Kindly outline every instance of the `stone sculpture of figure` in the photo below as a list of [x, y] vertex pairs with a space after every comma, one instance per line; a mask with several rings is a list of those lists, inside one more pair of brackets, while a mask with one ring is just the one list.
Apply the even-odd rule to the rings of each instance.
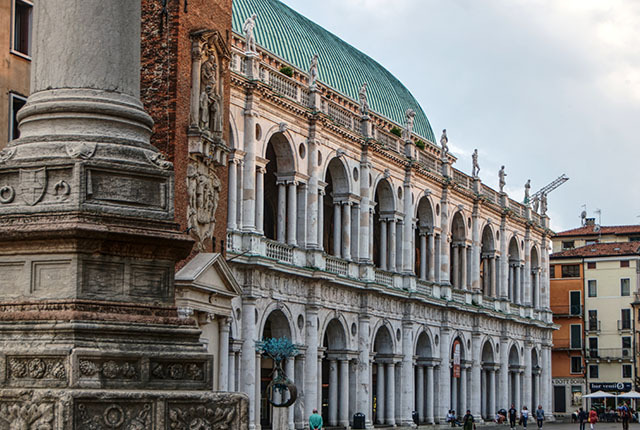
[[217, 89], [217, 69], [215, 57], [212, 53], [209, 53], [206, 60], [202, 63], [200, 78], [202, 91], [199, 100], [199, 125], [201, 130], [220, 131], [220, 121], [219, 117], [221, 113], [219, 105], [219, 95]]
[[530, 185], [531, 180], [529, 179], [528, 179], [524, 187], [525, 191], [524, 200], [524, 204], [527, 205], [529, 204], [530, 200], [530, 193], [531, 183]]
[[199, 250], [204, 250], [204, 241], [211, 238], [215, 225], [215, 214], [217, 209], [221, 187], [221, 182], [213, 172], [206, 174], [200, 172], [193, 166], [189, 166], [187, 170], [187, 189], [189, 198], [188, 217], [188, 223], [190, 230], [197, 240], [197, 246]]
[[505, 166], [503, 165], [499, 171], [499, 188], [501, 193], [504, 192], [504, 188], [506, 184], [506, 180], [505, 179], [507, 175], [505, 172]]
[[479, 150], [475, 149], [472, 155], [472, 174], [473, 178], [477, 178], [479, 174], [480, 168], [478, 161], [478, 151]]
[[413, 130], [415, 115], [415, 111], [412, 109], [407, 109], [406, 113], [405, 114], [405, 124], [403, 136], [403, 140], [410, 140]]
[[440, 141], [442, 149], [441, 150], [441, 155], [443, 160], [446, 160], [449, 153], [448, 143], [448, 139], [446, 129], [443, 129]]
[[203, 63], [201, 67], [201, 88], [205, 88], [208, 84], [215, 88], [217, 80], [216, 72], [217, 72], [216, 60], [213, 53], [209, 53], [206, 59]]
[[366, 90], [367, 86], [367, 83], [365, 82], [360, 89], [359, 94], [360, 113], [364, 116], [367, 116], [369, 111], [369, 106], [368, 106]]
[[221, 108], [220, 97], [213, 87], [208, 86], [207, 89], [209, 108], [208, 106], [209, 114], [209, 125], [211, 131], [217, 132], [222, 130], [221, 121]]
[[309, 88], [313, 91], [317, 89], [318, 69], [318, 58], [319, 58], [317, 54], [314, 54], [314, 55], [311, 60], [308, 74], [309, 82]]
[[546, 216], [547, 208], [547, 195], [544, 193], [543, 193], [540, 198], [540, 215], [544, 216], [545, 214]]
[[246, 49], [245, 53], [250, 54], [257, 54], [255, 43], [254, 30], [256, 23], [257, 14], [255, 13], [248, 17], [245, 21], [243, 25], [242, 30], [245, 35], [246, 45]]
[[208, 91], [209, 93], [209, 85], [200, 93], [199, 104], [199, 126], [201, 130], [209, 130], [210, 124], [209, 98]]
[[537, 213], [539, 208], [540, 200], [538, 195], [534, 195], [533, 199], [532, 200], [533, 211]]

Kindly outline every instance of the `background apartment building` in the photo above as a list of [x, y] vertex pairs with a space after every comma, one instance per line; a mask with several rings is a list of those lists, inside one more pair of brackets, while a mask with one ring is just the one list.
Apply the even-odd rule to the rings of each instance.
[[[583, 347], [584, 353], [584, 377], [585, 393], [601, 390], [612, 392], [625, 392], [635, 388], [636, 358], [633, 334], [635, 330], [633, 304], [636, 300], [640, 279], [638, 275], [639, 268], [640, 226], [597, 226], [592, 219], [587, 219], [583, 227], [558, 233], [553, 240], [553, 253], [550, 260], [555, 277], [551, 281], [551, 296], [558, 312], [554, 311], [554, 319], [561, 327], [554, 337], [553, 373], [554, 377], [554, 406], [562, 408], [562, 395], [568, 399], [568, 384], [560, 376], [566, 376], [566, 359], [559, 354], [567, 342], [565, 338], [568, 331], [570, 348], [578, 346], [578, 332], [580, 324], [584, 329]], [[570, 306], [582, 300], [583, 308], [580, 313], [581, 323], [575, 319], [571, 320], [562, 317], [561, 302], [568, 291]], [[575, 400], [571, 406], [579, 406], [576, 393], [571, 395]], [[578, 389], [572, 384], [571, 392]], [[574, 366], [577, 371], [577, 357]]]
[[16, 118], [17, 111], [24, 105], [29, 94], [30, 82], [31, 48], [32, 43], [31, 38], [33, 7], [33, 2], [26, 0], [0, 0], [0, 45], [1, 49], [0, 80], [0, 149], [6, 146], [7, 142], [19, 136]]

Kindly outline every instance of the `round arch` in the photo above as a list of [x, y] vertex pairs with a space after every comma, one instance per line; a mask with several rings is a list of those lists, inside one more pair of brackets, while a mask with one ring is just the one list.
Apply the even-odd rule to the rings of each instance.
[[[286, 326], [288, 330], [288, 333], [283, 333], [294, 343], [298, 342], [295, 328], [293, 322], [294, 320], [292, 314], [286, 305], [276, 303], [272, 303], [263, 312], [259, 321], [259, 333], [261, 334], [261, 338], [270, 317], [274, 316], [279, 326], [286, 321]], [[278, 330], [277, 329], [278, 335], [271, 337], [280, 337], [284, 330], [279, 327]]]

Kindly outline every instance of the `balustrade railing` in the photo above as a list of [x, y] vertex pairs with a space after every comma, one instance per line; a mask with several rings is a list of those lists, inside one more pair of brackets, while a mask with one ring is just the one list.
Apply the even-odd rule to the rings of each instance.
[[282, 243], [267, 239], [265, 239], [266, 247], [266, 257], [279, 261], [289, 263], [293, 263], [293, 248], [288, 245]]
[[463, 292], [457, 291], [452, 291], [452, 301], [463, 303], [465, 302], [465, 296]]
[[299, 100], [298, 93], [298, 85], [293, 81], [278, 72], [270, 71], [269, 74], [269, 83], [273, 89], [273, 90], [290, 98], [297, 101]]
[[418, 151], [418, 161], [424, 165], [427, 169], [433, 172], [437, 172], [437, 162], [435, 158], [429, 154], [423, 151]]
[[385, 133], [380, 130], [376, 130], [376, 140], [385, 146], [392, 149], [396, 150], [397, 148], [397, 142], [398, 138], [394, 136], [389, 135]]
[[348, 262], [331, 256], [325, 255], [326, 270], [329, 272], [344, 276], [347, 276], [349, 267]]
[[496, 191], [483, 184], [482, 187], [482, 195], [483, 195], [491, 202], [497, 205], [499, 201], [498, 194]]
[[428, 296], [432, 296], [433, 294], [433, 288], [431, 284], [426, 281], [419, 279], [418, 279], [416, 284], [417, 292]]
[[329, 102], [328, 105], [327, 115], [336, 123], [341, 126], [348, 129], [352, 130], [354, 129], [353, 125], [352, 116], [350, 112], [346, 110], [331, 102]]
[[375, 279], [376, 283], [389, 286], [393, 286], [393, 276], [391, 273], [377, 269], [375, 271]]
[[465, 188], [470, 188], [469, 185], [469, 179], [466, 175], [459, 171], [454, 169], [453, 172], [453, 178], [454, 182], [461, 186]]

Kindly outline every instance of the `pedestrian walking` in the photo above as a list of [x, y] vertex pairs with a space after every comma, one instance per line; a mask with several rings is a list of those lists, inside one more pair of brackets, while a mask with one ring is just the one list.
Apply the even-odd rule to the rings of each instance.
[[311, 430], [319, 430], [323, 428], [323, 420], [321, 415], [319, 414], [317, 409], [313, 409], [313, 412], [309, 419], [309, 423], [310, 427]]
[[514, 404], [510, 404], [512, 405], [508, 411], [508, 415], [510, 427], [511, 430], [514, 430], [516, 426], [517, 413], [517, 409], [516, 409]]
[[527, 424], [529, 415], [529, 412], [526, 406], [523, 406], [520, 416], [520, 421], [524, 428], [525, 429], [527, 428]]
[[588, 417], [588, 421], [590, 425], [590, 430], [594, 430], [596, 424], [598, 420], [598, 415], [594, 407], [593, 409], [593, 406], [589, 413]]
[[537, 423], [538, 429], [542, 429], [543, 425], [544, 417], [544, 411], [542, 407], [542, 405], [539, 405], [535, 412], [535, 415]]
[[589, 415], [581, 406], [577, 415], [577, 419], [580, 425], [579, 430], [585, 430], [585, 426], [587, 421], [588, 421], [588, 415]]
[[628, 406], [625, 401], [619, 408], [619, 413], [621, 418], [622, 424], [622, 429], [624, 430], [628, 430], [629, 428], [629, 423], [631, 416], [631, 412]]
[[466, 413], [463, 418], [463, 430], [474, 430], [475, 428], [474, 418], [469, 409], [468, 411], [467, 409]]

